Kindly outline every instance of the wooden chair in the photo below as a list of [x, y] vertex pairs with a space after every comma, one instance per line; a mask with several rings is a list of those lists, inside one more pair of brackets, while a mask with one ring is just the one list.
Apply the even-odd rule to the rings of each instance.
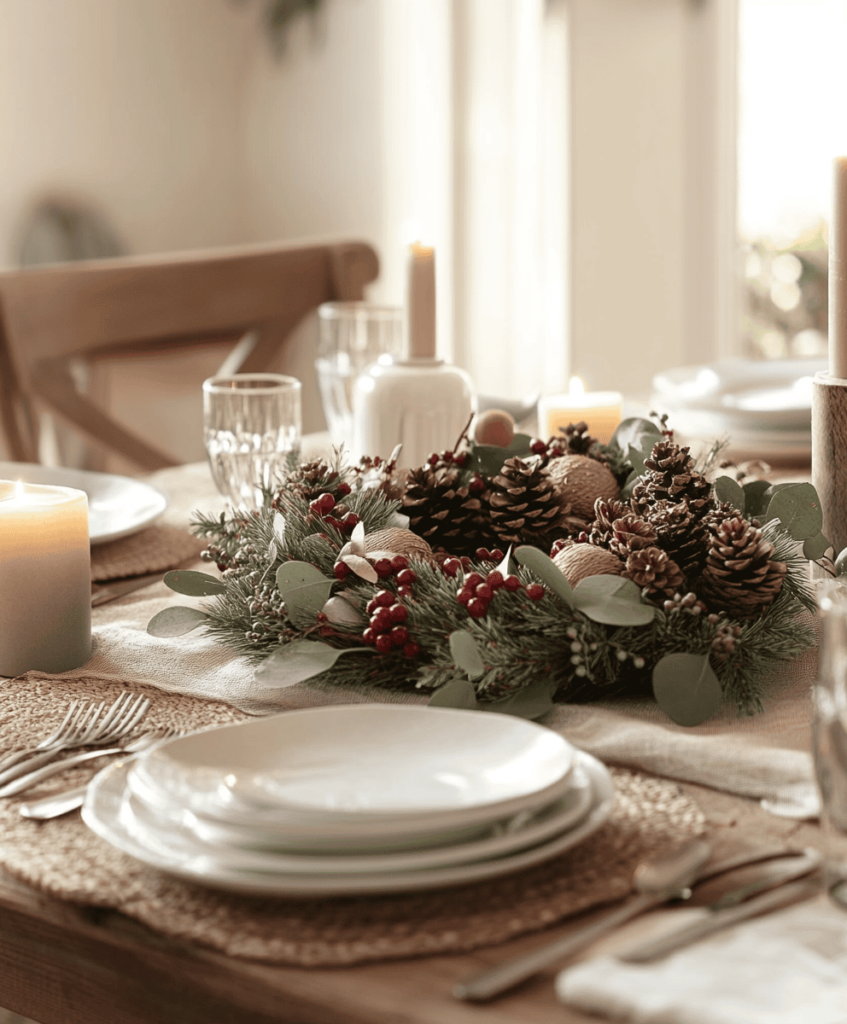
[[242, 339], [227, 360], [227, 373], [273, 370], [299, 322], [325, 300], [361, 300], [365, 285], [376, 278], [379, 264], [373, 248], [360, 242], [265, 245], [140, 258], [123, 258], [62, 264], [0, 273], [0, 418], [11, 457], [18, 461], [38, 461], [38, 411], [43, 408], [70, 423], [94, 443], [149, 471], [177, 464], [176, 458], [145, 440], [95, 404], [75, 383], [74, 365], [120, 354], [160, 353], [179, 347]]

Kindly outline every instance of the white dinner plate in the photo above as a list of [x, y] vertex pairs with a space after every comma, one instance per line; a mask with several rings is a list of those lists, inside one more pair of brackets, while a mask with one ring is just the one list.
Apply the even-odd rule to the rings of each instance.
[[82, 490], [89, 496], [89, 533], [92, 546], [131, 535], [154, 522], [167, 509], [168, 501], [162, 492], [148, 484], [123, 476], [65, 468], [53, 468], [34, 464], [11, 462], [0, 462], [0, 479], [13, 480], [20, 479], [27, 483], [65, 486]]
[[298, 854], [249, 833], [202, 819], [173, 805], [169, 808], [153, 807], [139, 800], [127, 786], [122, 821], [128, 831], [144, 845], [150, 845], [150, 838], [164, 834], [166, 843], [172, 833], [178, 835], [188, 849], [193, 849], [196, 856], [210, 856], [228, 868], [308, 874], [367, 874], [428, 869], [494, 858], [543, 842], [577, 825], [590, 809], [594, 794], [590, 778], [583, 767], [576, 765], [570, 777], [571, 784], [565, 796], [535, 812], [524, 812], [487, 828], [480, 839], [432, 848], [417, 848], [389, 854], [350, 855], [340, 851], [334, 855]]
[[528, 867], [563, 853], [582, 842], [605, 822], [611, 813], [615, 797], [614, 786], [606, 768], [590, 755], [580, 752], [576, 758], [589, 777], [594, 795], [590, 811], [575, 827], [533, 847], [494, 859], [427, 870], [363, 875], [316, 875], [236, 869], [223, 864], [214, 856], [197, 854], [193, 843], [185, 844], [175, 832], [159, 833], [142, 841], [127, 825], [127, 763], [117, 762], [101, 771], [89, 786], [82, 812], [83, 820], [95, 833], [118, 849], [149, 866], [191, 882], [242, 894], [299, 898], [375, 894], [429, 889], [461, 884], [495, 877]]
[[416, 706], [370, 704], [310, 708], [218, 727], [166, 742], [140, 756], [133, 769], [133, 788], [149, 805], [155, 805], [157, 791], [162, 799], [231, 824], [283, 826], [289, 834], [346, 840], [418, 836], [438, 830], [465, 829], [547, 804], [565, 793], [576, 750], [558, 733], [523, 719], [481, 712]]

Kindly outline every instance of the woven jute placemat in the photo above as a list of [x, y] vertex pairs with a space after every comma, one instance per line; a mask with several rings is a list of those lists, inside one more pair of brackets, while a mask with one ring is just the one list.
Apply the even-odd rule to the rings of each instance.
[[96, 582], [119, 579], [178, 568], [196, 560], [207, 543], [184, 530], [164, 525], [153, 525], [128, 537], [95, 545], [91, 548], [91, 568], [92, 580]]
[[[631, 889], [633, 870], [642, 859], [666, 850], [704, 832], [704, 818], [698, 808], [671, 782], [612, 768], [617, 795], [611, 819], [581, 845], [541, 865], [489, 881], [406, 895], [297, 900], [237, 896], [174, 880], [122, 854], [90, 832], [77, 813], [40, 824], [20, 817], [16, 797], [0, 802], [0, 865], [15, 877], [52, 896], [82, 904], [116, 909], [171, 937], [199, 943], [231, 955], [282, 964], [318, 967], [475, 949], [541, 929], [587, 908], [624, 897]], [[0, 750], [35, 742], [58, 724], [69, 701], [76, 697], [112, 700], [124, 689], [147, 692], [154, 702], [147, 723], [194, 728], [236, 721], [247, 717], [228, 705], [146, 687], [93, 678], [67, 680], [22, 678], [0, 683]], [[29, 799], [87, 779], [92, 771], [78, 766], [26, 794]]]

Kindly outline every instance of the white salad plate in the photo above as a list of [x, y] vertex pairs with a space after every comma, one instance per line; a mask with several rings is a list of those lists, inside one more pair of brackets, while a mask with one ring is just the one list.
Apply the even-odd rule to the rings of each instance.
[[592, 803], [586, 816], [571, 828], [533, 846], [494, 859], [427, 869], [352, 875], [253, 870], [232, 866], [218, 850], [204, 846], [200, 853], [195, 839], [166, 828], [151, 831], [137, 824], [127, 788], [128, 765], [119, 761], [101, 771], [89, 786], [82, 812], [84, 821], [102, 839], [146, 865], [191, 882], [242, 894], [304, 898], [374, 894], [421, 890], [461, 884], [496, 877], [531, 866], [563, 853], [581, 843], [604, 823], [611, 813], [615, 797], [614, 785], [606, 768], [592, 756], [579, 752], [577, 761], [589, 778], [592, 791]]
[[177, 802], [190, 811], [231, 824], [266, 826], [292, 836], [339, 840], [408, 838], [438, 831], [465, 830], [550, 803], [567, 792], [576, 749], [556, 732], [519, 718], [480, 712], [431, 707], [369, 704], [305, 709], [210, 729], [166, 742], [140, 755], [133, 768], [131, 787], [147, 805]]
[[244, 830], [236, 830], [199, 818], [189, 811], [180, 812], [175, 806], [163, 812], [140, 801], [127, 786], [122, 820], [127, 830], [143, 844], [150, 845], [150, 837], [176, 835], [199, 856], [210, 856], [236, 869], [316, 874], [367, 874], [428, 869], [498, 857], [548, 840], [575, 826], [587, 815], [594, 797], [591, 779], [583, 767], [577, 763], [571, 775], [571, 784], [565, 796], [534, 812], [524, 812], [489, 826], [478, 838], [454, 844], [408, 849], [392, 853], [347, 854], [340, 851], [332, 855], [292, 853], [286, 847], [251, 836]]
[[162, 492], [148, 484], [123, 476], [65, 468], [55, 468], [34, 464], [11, 462], [0, 462], [0, 479], [21, 480], [26, 483], [63, 486], [84, 491], [88, 497], [90, 542], [94, 545], [126, 537], [153, 523], [167, 509], [168, 501]]

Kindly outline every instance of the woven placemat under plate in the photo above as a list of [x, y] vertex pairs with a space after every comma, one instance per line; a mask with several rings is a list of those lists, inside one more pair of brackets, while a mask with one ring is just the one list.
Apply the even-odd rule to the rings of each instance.
[[[613, 815], [599, 831], [573, 850], [536, 867], [489, 881], [421, 893], [360, 898], [290, 900], [235, 896], [172, 879], [115, 850], [88, 830], [77, 813], [40, 824], [20, 817], [16, 798], [0, 801], [0, 865], [15, 877], [52, 896], [92, 906], [114, 908], [169, 936], [200, 943], [231, 955], [282, 964], [318, 967], [475, 949], [535, 931], [595, 905], [624, 897], [632, 888], [631, 877], [638, 862], [703, 833], [705, 819], [697, 807], [671, 782], [612, 768], [617, 794]], [[0, 749], [32, 743], [58, 724], [69, 699], [82, 696], [112, 699], [126, 686], [101, 679], [18, 679], [0, 684]], [[148, 720], [151, 725], [174, 724], [189, 728], [240, 720], [246, 716], [227, 705], [134, 685], [154, 698]], [[34, 798], [88, 777], [91, 771], [76, 767], [27, 794]]]
[[154, 525], [125, 538], [94, 545], [91, 550], [91, 579], [96, 582], [119, 579], [178, 568], [195, 561], [206, 546], [206, 542], [181, 529], [162, 525]]

